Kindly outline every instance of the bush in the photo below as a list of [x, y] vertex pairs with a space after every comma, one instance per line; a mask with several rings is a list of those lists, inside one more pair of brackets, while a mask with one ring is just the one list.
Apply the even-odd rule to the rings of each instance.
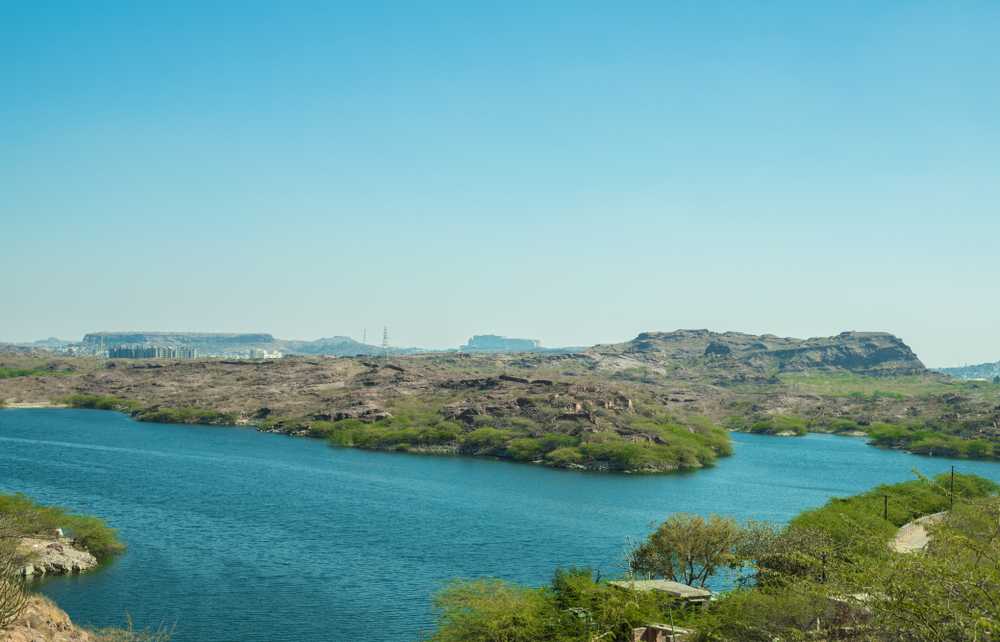
[[109, 395], [83, 394], [75, 394], [67, 397], [62, 400], [66, 405], [77, 408], [108, 410], [115, 410], [127, 412], [132, 412], [136, 410], [138, 406], [136, 402]]
[[501, 454], [506, 444], [513, 434], [511, 431], [489, 427], [483, 427], [466, 434], [461, 439], [461, 448], [463, 452], [479, 454]]
[[577, 447], [561, 447], [546, 454], [545, 458], [556, 466], [566, 466], [572, 464], [580, 464], [584, 459], [583, 455]]
[[534, 438], [519, 438], [514, 439], [507, 443], [506, 448], [508, 453], [513, 459], [521, 461], [532, 461], [541, 457], [545, 451], [541, 440]]
[[807, 434], [807, 424], [806, 420], [800, 417], [778, 415], [757, 420], [752, 423], [749, 428], [749, 432], [757, 434], [769, 434], [792, 433], [799, 436]]
[[213, 410], [191, 407], [172, 408], [168, 407], [152, 407], [136, 411], [135, 415], [138, 420], [148, 422], [186, 424], [230, 425], [235, 423], [236, 417], [234, 413], [220, 412]]
[[497, 580], [477, 580], [465, 582], [455, 582], [437, 595], [434, 602], [440, 613], [438, 630], [431, 638], [431, 642], [534, 642], [551, 639], [558, 615], [543, 590], [523, 588]]

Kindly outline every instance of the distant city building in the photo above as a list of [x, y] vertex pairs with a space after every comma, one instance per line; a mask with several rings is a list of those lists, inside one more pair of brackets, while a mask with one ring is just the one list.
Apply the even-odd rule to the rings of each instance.
[[460, 347], [460, 351], [469, 352], [528, 352], [542, 350], [540, 342], [536, 340], [519, 338], [510, 338], [497, 335], [475, 335], [464, 345]]
[[131, 345], [117, 345], [109, 347], [107, 351], [109, 358], [139, 359], [150, 358], [162, 358], [193, 359], [197, 357], [197, 350], [193, 348], [183, 347], [161, 346], [138, 344]]
[[245, 354], [246, 358], [253, 359], [275, 359], [280, 358], [284, 355], [279, 351], [270, 351], [263, 349], [254, 347], [249, 349]]

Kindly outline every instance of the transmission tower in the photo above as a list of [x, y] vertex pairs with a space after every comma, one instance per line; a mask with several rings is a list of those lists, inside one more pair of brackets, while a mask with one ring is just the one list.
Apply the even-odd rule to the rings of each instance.
[[388, 356], [389, 346], [389, 336], [387, 326], [384, 326], [383, 330], [382, 345], [383, 355], [386, 360]]

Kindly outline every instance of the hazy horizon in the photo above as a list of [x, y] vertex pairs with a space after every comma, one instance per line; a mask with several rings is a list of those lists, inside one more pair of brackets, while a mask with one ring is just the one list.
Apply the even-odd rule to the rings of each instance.
[[[64, 341], [79, 342], [86, 334], [103, 332], [110, 333], [213, 334], [268, 334], [278, 340], [307, 341], [338, 337], [345, 337], [361, 343], [364, 335], [353, 336], [343, 333], [339, 333], [313, 337], [295, 336], [283, 336], [264, 330], [253, 330], [234, 332], [211, 330], [176, 330], [127, 328], [114, 330], [94, 330], [83, 333], [76, 337], [59, 337], [53, 336], [24, 340], [6, 340], [0, 336], [0, 342], [27, 344], [53, 339]], [[586, 347], [603, 344], [623, 343], [634, 339], [642, 332], [668, 332], [686, 330], [707, 330], [718, 333], [732, 332], [761, 335], [774, 333], [746, 333], [740, 330], [703, 328], [674, 328], [670, 329], [647, 329], [628, 337], [605, 341], [574, 344], [551, 344], [541, 341], [541, 347], [552, 349]], [[431, 351], [456, 349], [475, 335], [496, 335], [514, 339], [538, 339], [530, 336], [517, 336], [491, 331], [478, 331], [469, 334], [465, 339], [453, 345], [398, 344], [390, 341], [391, 348], [413, 348]], [[972, 362], [937, 364], [923, 363], [929, 368], [970, 365], [995, 362], [997, 359], [986, 358], [979, 361]], [[369, 331], [366, 345], [377, 346], [381, 344], [381, 327], [377, 332]], [[814, 336], [790, 336], [782, 338], [802, 339], [823, 338]], [[853, 331], [866, 332], [872, 330], [860, 329], [853, 329]], [[917, 357], [921, 359], [919, 351], [914, 349]], [[899, 337], [905, 342], [905, 338]]]
[[378, 344], [387, 325], [392, 345], [449, 347], [486, 332], [568, 346], [626, 341], [643, 331], [703, 328], [806, 338], [855, 329], [893, 332], [928, 365], [946, 366], [999, 360], [1000, 114], [1000, 3], [637, 3], [624, 7], [595, 2], [414, 5], [388, 2], [346, 6], [320, 2], [221, 4], [24, 3], [0, 9], [0, 185], [1, 340], [19, 342], [117, 329], [264, 331], [285, 339], [346, 335]]

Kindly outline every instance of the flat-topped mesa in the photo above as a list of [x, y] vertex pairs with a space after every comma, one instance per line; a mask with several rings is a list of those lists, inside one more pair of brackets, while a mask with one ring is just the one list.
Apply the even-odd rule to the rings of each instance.
[[772, 335], [756, 335], [734, 332], [717, 333], [706, 330], [679, 330], [672, 332], [644, 332], [628, 343], [596, 347], [592, 350], [597, 354], [617, 354], [663, 365], [715, 368], [751, 368], [764, 371], [792, 372], [814, 370], [840, 370], [869, 375], [901, 375], [926, 373], [926, 369], [911, 349], [896, 336], [883, 332], [844, 332], [836, 336], [805, 339], [785, 338]]

